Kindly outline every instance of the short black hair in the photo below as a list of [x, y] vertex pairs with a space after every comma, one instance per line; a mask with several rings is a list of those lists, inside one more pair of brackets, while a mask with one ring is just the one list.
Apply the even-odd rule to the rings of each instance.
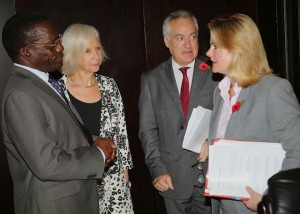
[[2, 42], [5, 49], [10, 58], [15, 62], [17, 61], [19, 54], [19, 50], [23, 47], [31, 40], [32, 40], [32, 34], [30, 34], [34, 27], [37, 23], [45, 22], [46, 21], [50, 21], [45, 15], [40, 13], [34, 12], [21, 12], [14, 15], [6, 21], [6, 22], [3, 28], [2, 35]]

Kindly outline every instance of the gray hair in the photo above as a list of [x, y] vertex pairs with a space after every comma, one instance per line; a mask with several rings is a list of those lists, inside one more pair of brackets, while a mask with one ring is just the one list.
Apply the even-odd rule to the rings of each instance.
[[94, 27], [89, 25], [77, 23], [78, 24], [73, 24], [68, 27], [65, 31], [62, 38], [62, 44], [64, 48], [63, 55], [64, 53], [63, 60], [62, 73], [67, 75], [71, 75], [75, 73], [82, 54], [81, 54], [89, 42], [94, 38], [98, 38], [101, 46], [102, 56], [103, 57], [102, 62], [103, 62], [108, 58], [101, 43], [100, 38], [100, 36], [98, 30]]
[[197, 35], [198, 33], [199, 28], [198, 26], [198, 22], [196, 18], [191, 12], [184, 10], [180, 10], [172, 13], [164, 20], [162, 28], [163, 34], [164, 37], [168, 35], [171, 29], [170, 24], [171, 21], [181, 19], [189, 19], [193, 21], [196, 29]]

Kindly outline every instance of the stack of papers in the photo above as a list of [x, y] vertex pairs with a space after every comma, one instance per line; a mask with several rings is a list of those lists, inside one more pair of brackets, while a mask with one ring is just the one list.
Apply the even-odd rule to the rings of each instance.
[[255, 191], [261, 194], [268, 188], [267, 182], [270, 177], [275, 174], [281, 169], [283, 160], [285, 156], [285, 152], [280, 143], [240, 141], [223, 139], [218, 139], [214, 144], [209, 147], [209, 161], [208, 172], [206, 178], [206, 184], [205, 195], [224, 198], [241, 199], [251, 198], [249, 194], [246, 190], [246, 185], [250, 186]]
[[184, 138], [182, 146], [185, 149], [192, 151], [199, 154], [203, 143], [208, 137], [209, 126], [211, 114], [211, 110], [199, 106], [196, 108], [194, 108], [188, 123], [187, 129]]

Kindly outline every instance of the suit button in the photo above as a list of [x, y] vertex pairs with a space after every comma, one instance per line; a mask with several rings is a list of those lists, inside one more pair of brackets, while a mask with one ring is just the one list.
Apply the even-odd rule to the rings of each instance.
[[185, 128], [184, 125], [181, 125], [180, 128], [183, 129]]

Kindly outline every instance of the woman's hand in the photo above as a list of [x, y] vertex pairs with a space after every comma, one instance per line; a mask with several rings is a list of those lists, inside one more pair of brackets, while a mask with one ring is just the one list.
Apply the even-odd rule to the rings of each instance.
[[249, 200], [243, 201], [243, 202], [247, 208], [248, 208], [253, 211], [257, 211], [257, 207], [258, 203], [262, 200], [262, 195], [261, 195], [253, 190], [251, 187], [247, 186], [246, 185], [246, 189], [248, 193], [249, 193], [251, 198]]

